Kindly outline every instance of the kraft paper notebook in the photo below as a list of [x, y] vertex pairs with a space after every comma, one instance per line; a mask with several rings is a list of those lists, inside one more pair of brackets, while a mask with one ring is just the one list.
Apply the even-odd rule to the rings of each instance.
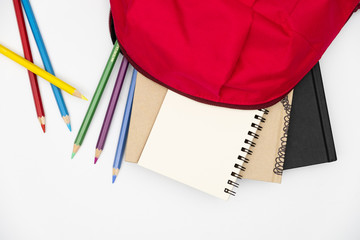
[[246, 154], [250, 152], [249, 148], [257, 130], [266, 110], [242, 110], [219, 107], [201, 103], [182, 96], [169, 90], [166, 95], [150, 134], [139, 160], [139, 165], [158, 173], [222, 199], [226, 200], [231, 195], [235, 194], [233, 187], [238, 185], [235, 180], [242, 177], [240, 173]]
[[281, 183], [285, 153], [287, 142], [287, 137], [290, 121], [290, 116], [293, 91], [291, 91], [287, 96], [278, 103], [266, 109], [269, 111], [265, 118], [266, 118], [266, 122], [261, 122], [262, 130], [257, 132], [259, 138], [253, 140], [256, 145], [250, 148], [253, 152], [251, 156], [247, 156], [250, 160], [249, 162], [245, 162], [244, 166], [246, 169], [243, 174], [243, 178], [277, 183]]
[[[265, 158], [251, 162], [247, 166], [249, 171], [246, 172], [244, 178], [268, 181], [273, 181], [279, 177], [274, 177], [275, 172], [280, 173], [282, 168], [287, 169], [322, 163], [336, 161], [336, 153], [326, 104], [326, 100], [321, 75], [320, 64], [316, 64], [313, 68], [294, 89], [293, 101], [290, 115], [292, 120], [289, 127], [288, 140], [285, 157], [285, 163], [283, 158], [277, 158], [275, 162]], [[137, 85], [134, 99], [133, 112], [130, 126], [125, 160], [131, 162], [137, 162], [140, 156], [166, 93], [167, 89], [155, 83], [140, 75], [137, 76], [139, 80]], [[275, 167], [267, 169], [265, 174], [260, 170], [263, 168], [254, 168], [249, 165], [268, 160], [266, 165]], [[270, 178], [258, 177], [255, 176], [271, 176]], [[267, 126], [273, 125], [269, 122]], [[255, 174], [253, 178], [249, 175]], [[311, 146], [317, 146], [316, 148]]]
[[161, 107], [163, 101], [168, 89], [150, 80], [138, 72], [137, 75], [136, 84], [133, 103], [130, 123], [124, 159], [125, 161], [137, 163], [140, 157], [158, 113]]
[[[244, 165], [248, 170], [242, 174], [244, 178], [279, 183], [281, 182], [281, 171], [279, 171], [282, 166], [279, 166], [277, 162], [278, 158], [279, 150], [283, 150], [286, 143], [283, 138], [285, 122], [288, 124], [292, 92], [288, 96], [285, 106], [282, 101], [269, 108], [269, 113], [266, 117], [266, 123], [267, 127], [262, 130], [261, 139], [255, 139], [257, 151], [253, 151], [255, 147], [250, 147], [254, 154], [251, 159], [255, 161], [250, 161]], [[146, 142], [166, 94], [167, 90], [166, 88], [148, 79], [142, 75], [138, 74], [131, 119], [125, 155], [125, 160], [129, 162], [133, 162], [137, 163], [140, 157]], [[261, 122], [260, 126], [264, 127], [265, 123]]]

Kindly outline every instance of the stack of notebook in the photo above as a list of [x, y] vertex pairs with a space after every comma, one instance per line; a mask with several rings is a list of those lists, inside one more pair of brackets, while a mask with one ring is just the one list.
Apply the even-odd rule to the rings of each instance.
[[242, 178], [280, 183], [282, 178], [283, 170], [293, 168], [334, 161], [336, 156], [319, 64], [317, 64], [287, 96], [276, 104], [266, 109], [252, 110], [243, 110], [224, 108], [205, 104], [194, 101], [171, 91], [138, 74], [137, 78], [131, 118], [125, 155], [125, 161], [134, 163], [222, 199], [228, 199], [229, 195], [235, 195], [235, 188], [239, 187], [238, 179]]

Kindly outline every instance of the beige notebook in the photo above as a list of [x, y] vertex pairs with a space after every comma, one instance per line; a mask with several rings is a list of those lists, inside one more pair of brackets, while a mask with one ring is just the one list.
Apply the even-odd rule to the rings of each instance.
[[267, 109], [269, 111], [265, 118], [266, 118], [266, 122], [261, 122], [262, 130], [257, 132], [259, 136], [258, 139], [254, 139], [255, 146], [250, 148], [253, 152], [251, 156], [246, 156], [251, 160], [247, 163], [243, 163], [246, 170], [243, 174], [243, 178], [270, 182], [281, 183], [284, 159], [287, 140], [287, 133], [289, 125], [293, 91], [291, 91], [283, 100]]
[[156, 83], [148, 79], [138, 72], [137, 74], [136, 85], [133, 102], [131, 117], [127, 141], [125, 152], [125, 161], [137, 163], [140, 157], [142, 151], [145, 145], [151, 130], [166, 94], [167, 89]]
[[[166, 88], [150, 80], [138, 73], [130, 126], [128, 136], [125, 155], [125, 161], [137, 163], [150, 133], [167, 91]], [[281, 179], [282, 167], [278, 164], [277, 159], [281, 144], [286, 144], [286, 142], [280, 140], [280, 136], [284, 134], [283, 130], [285, 122], [284, 117], [290, 118], [289, 112], [290, 108], [284, 106], [283, 102], [280, 102], [269, 108], [269, 113], [266, 117], [266, 128], [264, 123], [259, 124], [264, 127], [260, 139], [256, 139], [257, 144], [256, 149], [260, 149], [250, 158], [254, 160], [246, 164], [247, 171], [243, 175], [244, 178], [280, 183]], [[292, 91], [288, 98], [290, 105], [292, 100]]]
[[242, 110], [219, 107], [201, 103], [190, 99], [168, 90], [160, 110], [139, 160], [139, 165], [158, 173], [222, 199], [227, 200], [230, 194], [234, 194], [233, 187], [238, 185], [235, 180], [241, 177], [240, 173], [243, 162], [241, 157], [247, 152], [262, 118], [263, 110]]

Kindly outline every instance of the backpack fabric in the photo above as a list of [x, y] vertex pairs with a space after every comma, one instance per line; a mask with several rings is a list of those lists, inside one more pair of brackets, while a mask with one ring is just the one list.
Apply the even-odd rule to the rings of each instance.
[[132, 65], [144, 75], [168, 88], [193, 99], [210, 104], [234, 108], [247, 109], [263, 108], [274, 104], [280, 100], [311, 70], [340, 31], [358, 4], [359, 0], [212, 0], [203, 1], [183, 0], [166, 1], [162, 0], [110, 0], [116, 35], [122, 51]]

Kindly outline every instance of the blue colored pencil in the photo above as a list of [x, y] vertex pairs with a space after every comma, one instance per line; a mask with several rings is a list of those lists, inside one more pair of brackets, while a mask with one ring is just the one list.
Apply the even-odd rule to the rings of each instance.
[[[51, 64], [44, 42], [42, 37], [36, 20], [31, 6], [29, 0], [21, 0], [24, 9], [30, 26], [40, 54], [46, 71], [54, 75], [55, 75], [54, 71]], [[51, 87], [57, 103], [59, 109], [62, 117], [71, 132], [71, 128], [69, 115], [60, 89], [57, 87], [51, 84]]]
[[114, 161], [113, 166], [113, 170], [112, 183], [114, 183], [119, 172], [126, 144], [127, 137], [129, 126], [132, 108], [133, 99], [135, 90], [137, 72], [134, 68], [133, 72], [130, 86], [126, 104], [121, 128], [118, 143]]

